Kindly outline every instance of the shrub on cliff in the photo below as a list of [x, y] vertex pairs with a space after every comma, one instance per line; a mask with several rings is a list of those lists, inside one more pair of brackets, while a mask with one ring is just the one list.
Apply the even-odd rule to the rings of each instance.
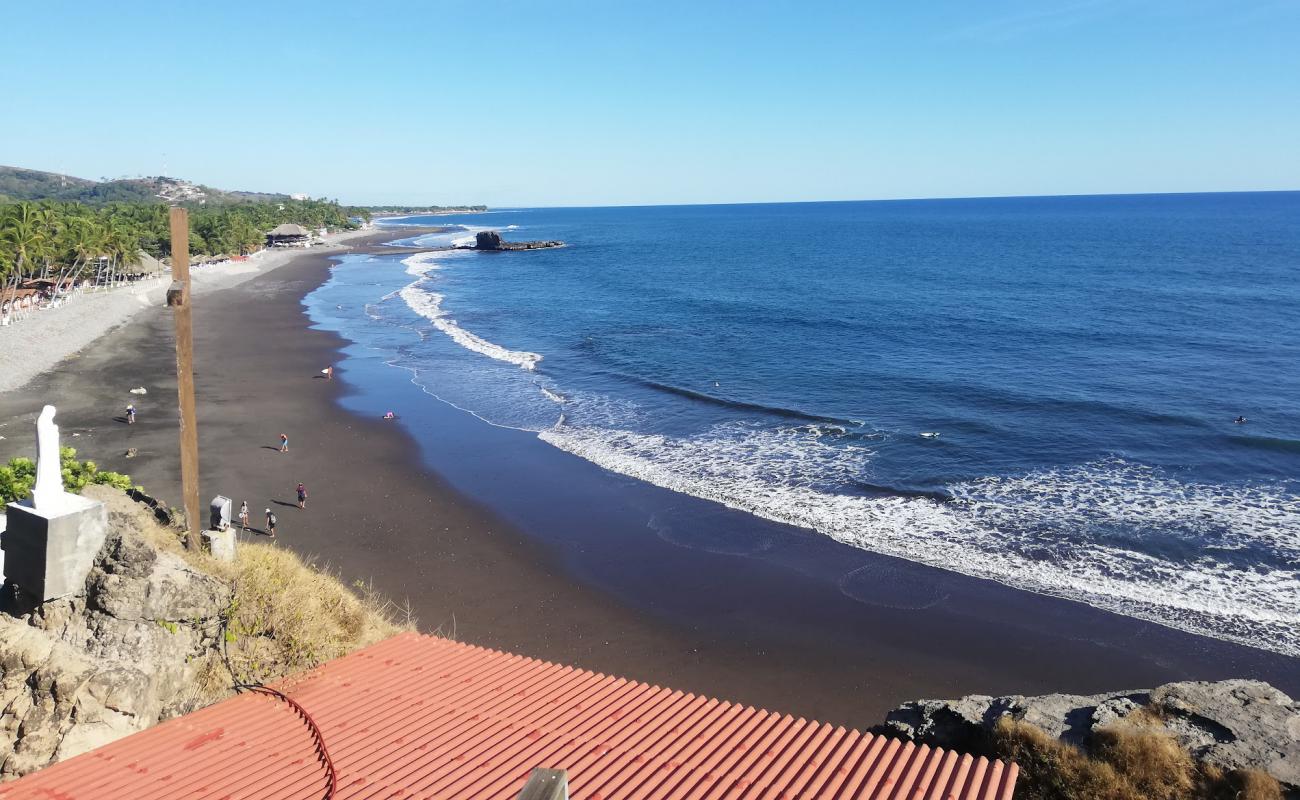
[[1225, 771], [1209, 765], [1199, 764], [1169, 734], [1132, 725], [1116, 726], [1095, 731], [1084, 749], [1061, 741], [1032, 724], [1002, 716], [995, 725], [992, 740], [994, 755], [1016, 761], [1021, 771], [1016, 790], [1017, 800], [1230, 800], [1282, 800], [1279, 782], [1261, 772], [1250, 770]]
[[412, 618], [362, 584], [349, 587], [335, 575], [285, 549], [268, 544], [244, 543], [238, 548], [234, 564], [213, 563], [205, 567], [232, 581], [234, 599], [227, 613], [225, 636], [225, 657], [208, 679], [227, 686], [234, 680], [246, 683], [268, 682], [313, 667], [413, 627]]
[[[101, 484], [124, 490], [131, 488], [131, 479], [127, 475], [109, 471], [100, 471], [94, 461], [76, 461], [76, 449], [69, 447], [60, 448], [61, 472], [64, 488], [70, 492], [79, 493], [86, 485]], [[35, 482], [36, 466], [33, 459], [18, 457], [11, 460], [8, 465], [0, 468], [0, 505], [18, 501], [29, 497]]]

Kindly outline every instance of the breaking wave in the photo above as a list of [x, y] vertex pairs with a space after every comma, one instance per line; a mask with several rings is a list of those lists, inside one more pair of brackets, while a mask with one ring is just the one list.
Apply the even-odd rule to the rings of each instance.
[[[949, 501], [928, 497], [843, 493], [870, 459], [870, 449], [831, 442], [814, 428], [771, 429], [736, 423], [721, 424], [702, 435], [684, 438], [561, 423], [538, 434], [543, 441], [610, 470], [778, 522], [809, 528], [849, 545], [1042, 594], [1064, 598], [1200, 634], [1300, 657], [1300, 498], [1282, 486], [1230, 487], [1182, 482], [1158, 470], [1112, 459], [1066, 469], [964, 482], [948, 486]], [[1281, 554], [1280, 565], [1259, 567], [1260, 553]]]
[[416, 313], [430, 320], [434, 326], [462, 347], [499, 361], [513, 364], [530, 371], [535, 369], [542, 356], [528, 351], [513, 351], [489, 341], [461, 327], [442, 306], [444, 295], [420, 287], [430, 272], [439, 268], [437, 261], [446, 253], [420, 253], [403, 260], [407, 273], [420, 279], [398, 291], [398, 296]]

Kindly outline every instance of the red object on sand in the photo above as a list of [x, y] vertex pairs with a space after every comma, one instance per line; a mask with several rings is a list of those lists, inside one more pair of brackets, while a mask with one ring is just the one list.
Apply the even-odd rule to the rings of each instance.
[[181, 797], [244, 798], [321, 798], [329, 783], [326, 764], [306, 719], [314, 720], [336, 774], [337, 798], [516, 798], [534, 767], [567, 770], [573, 800], [772, 798], [1011, 800], [1017, 766], [923, 746], [409, 632], [276, 684], [306, 715], [282, 700], [258, 692], [240, 695], [0, 786], [0, 798], [43, 797], [138, 800]]

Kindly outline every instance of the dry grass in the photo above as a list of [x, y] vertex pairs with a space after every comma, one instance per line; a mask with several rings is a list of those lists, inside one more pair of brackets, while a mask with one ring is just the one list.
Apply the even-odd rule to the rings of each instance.
[[[239, 546], [234, 564], [223, 564], [204, 557], [208, 571], [227, 576], [234, 586], [234, 599], [228, 613], [225, 650], [231, 668], [240, 682], [267, 682], [311, 667], [415, 627], [409, 614], [380, 597], [367, 585], [346, 586], [339, 577], [285, 549], [266, 544], [246, 544]], [[228, 672], [214, 666], [213, 683], [223, 672], [228, 681]]]
[[399, 607], [379, 596], [369, 584], [345, 585], [337, 575], [287, 550], [268, 544], [243, 542], [238, 546], [234, 563], [218, 561], [205, 553], [188, 552], [181, 544], [183, 532], [157, 522], [152, 511], [118, 491], [95, 486], [94, 497], [108, 503], [113, 525], [128, 524], [156, 549], [177, 554], [195, 569], [230, 582], [234, 598], [226, 612], [220, 652], [210, 652], [198, 671], [196, 690], [199, 700], [209, 702], [229, 694], [234, 682], [265, 683], [301, 671], [415, 627], [408, 609]]
[[1014, 760], [1022, 769], [1015, 796], [1020, 800], [1281, 800], [1281, 789], [1277, 781], [1263, 773], [1252, 771], [1225, 771], [1199, 764], [1169, 735], [1154, 728], [1125, 725], [1095, 731], [1086, 750], [1059, 741], [1033, 725], [1005, 718], [998, 721], [992, 740], [997, 756]]

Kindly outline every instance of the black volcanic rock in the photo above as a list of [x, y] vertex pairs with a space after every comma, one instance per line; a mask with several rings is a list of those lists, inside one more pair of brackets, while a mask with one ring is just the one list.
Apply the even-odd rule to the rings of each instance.
[[475, 249], [482, 250], [497, 250], [502, 249], [502, 241], [498, 232], [494, 231], [481, 231], [476, 234], [476, 238]]
[[476, 234], [474, 247], [461, 246], [454, 249], [470, 249], [482, 251], [518, 251], [561, 247], [566, 246], [564, 242], [556, 240], [517, 242], [504, 242], [497, 231], [481, 231]]

